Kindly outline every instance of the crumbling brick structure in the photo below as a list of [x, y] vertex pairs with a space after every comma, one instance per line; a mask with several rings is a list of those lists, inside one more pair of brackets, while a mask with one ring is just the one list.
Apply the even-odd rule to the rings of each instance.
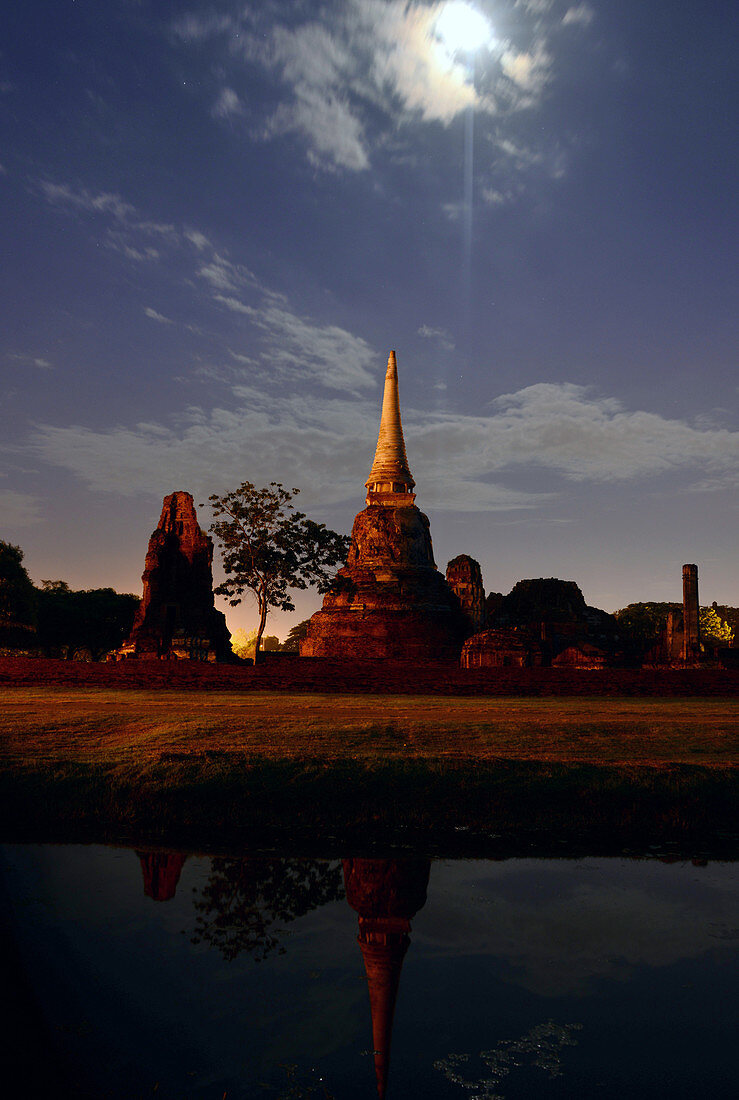
[[408, 464], [401, 425], [395, 352], [389, 353], [380, 428], [375, 457], [367, 484], [366, 508], [355, 517], [346, 565], [340, 570], [332, 590], [325, 596], [322, 608], [311, 618], [306, 637], [299, 648], [302, 656], [353, 658], [416, 658], [457, 656], [467, 630], [457, 599], [435, 566], [428, 518], [415, 506], [414, 482]]
[[143, 576], [143, 597], [135, 618], [130, 636], [118, 652], [118, 657], [183, 658], [213, 661], [225, 659], [230, 653], [230, 638], [224, 615], [214, 608], [212, 571], [213, 541], [199, 527], [191, 493], [179, 491], [165, 497], [159, 523], [149, 542]]
[[683, 660], [688, 661], [694, 661], [699, 659], [701, 654], [698, 585], [698, 570], [696, 564], [685, 564], [682, 569], [683, 585]]

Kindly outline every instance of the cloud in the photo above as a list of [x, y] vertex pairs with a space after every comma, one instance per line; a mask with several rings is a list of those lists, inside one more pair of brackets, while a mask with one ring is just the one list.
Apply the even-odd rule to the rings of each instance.
[[[71, 205], [74, 209], [107, 216], [114, 228], [108, 227], [108, 243], [128, 259], [162, 259], [167, 255], [176, 265], [180, 279], [183, 266], [192, 274], [187, 281], [194, 285], [200, 280], [213, 304], [225, 308], [243, 323], [248, 322], [262, 349], [254, 362], [260, 364], [268, 384], [300, 380], [325, 388], [358, 392], [376, 385], [375, 352], [365, 340], [334, 324], [326, 323], [301, 315], [284, 296], [264, 285], [246, 265], [236, 262], [216, 250], [205, 234], [190, 226], [182, 228], [144, 219], [135, 207], [118, 195], [95, 195], [86, 190], [75, 191], [67, 184], [47, 184], [42, 187], [43, 194], [55, 205]], [[168, 317], [149, 306], [143, 308], [144, 315], [161, 323], [173, 323]], [[160, 243], [160, 250], [155, 250], [145, 243], [154, 234]]]
[[23, 528], [34, 525], [40, 522], [42, 517], [40, 512], [41, 502], [37, 497], [12, 490], [0, 489], [0, 514], [2, 514], [4, 529], [10, 532], [17, 528]]
[[158, 322], [170, 325], [174, 323], [172, 320], [150, 307], [145, 307], [144, 312], [147, 317]]
[[487, 205], [500, 206], [512, 201], [515, 197], [511, 192], [506, 192], [487, 187], [482, 189], [481, 194], [481, 198]]
[[191, 42], [199, 42], [230, 31], [234, 30], [237, 25], [230, 15], [211, 13], [203, 15], [188, 14], [176, 20], [172, 27], [173, 33], [184, 41]]
[[246, 305], [240, 300], [234, 297], [214, 294], [214, 300], [226, 306], [230, 310], [237, 313], [241, 313], [251, 317], [255, 312], [254, 308]]
[[32, 355], [32, 354], [16, 352], [7, 352], [6, 358], [20, 364], [46, 370], [50, 369], [54, 369], [52, 362], [46, 358]]
[[454, 350], [455, 346], [453, 338], [449, 332], [444, 328], [432, 327], [425, 324], [417, 329], [417, 334], [426, 339], [433, 340], [439, 344], [442, 349], [449, 351]]
[[355, 391], [377, 386], [376, 353], [365, 340], [336, 325], [318, 325], [298, 316], [284, 306], [270, 305], [254, 312], [254, 320], [268, 335], [268, 349], [263, 358], [283, 370], [286, 377], [310, 377], [326, 387]]
[[574, 25], [588, 26], [592, 21], [594, 17], [594, 11], [587, 3], [582, 3], [568, 9], [563, 17], [562, 21], [563, 25]]
[[184, 238], [194, 245], [198, 251], [203, 251], [212, 247], [211, 243], [207, 237], [200, 231], [187, 226], [183, 231]]
[[739, 433], [726, 430], [702, 430], [683, 421], [667, 419], [653, 413], [627, 410], [614, 398], [592, 396], [586, 388], [569, 383], [549, 384], [541, 383], [495, 399], [490, 415], [461, 417], [450, 414], [435, 414], [419, 427], [419, 440], [429, 451], [463, 456], [468, 468], [479, 476], [515, 466], [543, 466], [573, 481], [607, 482], [646, 478], [697, 465], [728, 475], [739, 468]]
[[128, 221], [135, 212], [135, 208], [123, 200], [119, 194], [105, 192], [94, 194], [84, 189], [76, 191], [67, 185], [63, 184], [57, 184], [47, 181], [41, 181], [39, 185], [48, 202], [54, 205], [62, 205], [93, 213], [110, 214], [118, 221]]
[[[175, 225], [143, 219], [133, 205], [116, 193], [108, 192], [95, 193], [85, 188], [76, 189], [67, 184], [59, 184], [44, 179], [36, 185], [48, 202], [55, 207], [98, 216], [108, 219], [104, 240], [106, 247], [118, 252], [133, 262], [160, 260], [162, 247], [180, 245], [182, 238]], [[152, 236], [157, 241], [157, 247], [150, 243]]]
[[161, 251], [152, 246], [140, 247], [135, 247], [121, 234], [108, 229], [105, 239], [106, 247], [118, 252], [126, 258], [135, 262], [153, 262], [159, 260], [161, 256]]
[[244, 109], [238, 94], [232, 88], [224, 87], [212, 109], [213, 116], [217, 118], [227, 118], [236, 115], [242, 114]]
[[266, 137], [295, 130], [304, 133], [310, 140], [308, 158], [313, 165], [320, 168], [342, 167], [354, 171], [360, 171], [369, 167], [369, 157], [363, 138], [362, 124], [352, 112], [346, 99], [332, 94], [323, 95], [319, 90], [305, 86], [295, 88], [295, 101], [292, 105], [279, 107], [263, 129]]
[[252, 272], [245, 266], [233, 263], [215, 251], [209, 261], [201, 266], [197, 273], [199, 277], [207, 281], [211, 287], [218, 291], [236, 291], [249, 284], [256, 284], [256, 279]]
[[[525, 5], [521, 33], [525, 42], [527, 19], [530, 24], [528, 48], [495, 37], [477, 51], [476, 66], [470, 66], [464, 56], [450, 48], [436, 28], [439, 18], [449, 4], [404, 0], [346, 0], [340, 5], [319, 2], [303, 8], [287, 25], [274, 20], [274, 8], [258, 15], [248, 8], [229, 16], [189, 16], [173, 24], [174, 39], [199, 46], [208, 41], [212, 57], [228, 81], [210, 112], [217, 118], [249, 113], [248, 95], [240, 93], [240, 82], [248, 81], [250, 69], [261, 68], [273, 79], [279, 102], [265, 120], [254, 115], [249, 131], [254, 138], [269, 139], [291, 132], [304, 138], [307, 159], [319, 169], [361, 172], [371, 168], [373, 153], [389, 143], [396, 145], [420, 124], [448, 127], [464, 112], [473, 107], [480, 120], [536, 106], [552, 76], [553, 64], [542, 16], [550, 5]], [[571, 9], [570, 21], [586, 19], [584, 4]]]
[[[408, 452], [423, 504], [442, 510], [479, 512], [535, 508], [550, 498], [546, 493], [518, 490], [504, 484], [507, 472], [519, 469], [546, 469], [566, 481], [600, 483], [630, 481], [646, 483], [672, 471], [703, 472], [711, 479], [711, 488], [731, 484], [739, 469], [739, 432], [702, 429], [641, 410], [628, 411], [614, 398], [594, 396], [580, 386], [565, 383], [535, 385], [496, 399], [486, 415], [404, 409], [404, 427]], [[32, 447], [47, 461], [71, 471], [90, 487], [126, 494], [163, 492], [174, 480], [191, 483], [198, 492], [212, 491], [247, 476], [253, 481], [278, 479], [302, 486], [306, 505], [319, 508], [358, 498], [374, 448], [379, 412], [377, 400], [299, 396], [284, 390], [271, 395], [262, 386], [234, 384], [229, 408], [190, 409], [179, 424], [121, 427], [101, 432], [79, 427], [39, 426]], [[277, 319], [267, 312], [261, 319], [269, 332], [292, 331], [294, 362], [290, 362], [290, 340], [280, 366], [319, 371], [332, 354], [338, 371], [345, 354], [362, 346], [344, 330], [310, 328], [292, 315]]]
[[551, 77], [552, 58], [540, 41], [529, 51], [506, 50], [501, 57], [501, 67], [504, 73], [520, 92], [527, 93], [516, 100], [516, 107], [531, 106], [538, 100]]

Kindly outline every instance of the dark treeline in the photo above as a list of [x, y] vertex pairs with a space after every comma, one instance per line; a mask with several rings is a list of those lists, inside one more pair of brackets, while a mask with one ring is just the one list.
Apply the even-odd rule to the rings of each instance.
[[121, 645], [131, 629], [135, 613], [140, 601], [136, 595], [118, 593], [111, 588], [73, 591], [66, 582], [59, 580], [43, 580], [40, 589], [33, 585], [23, 564], [23, 553], [19, 547], [0, 541], [0, 648], [42, 653], [47, 656], [87, 656], [95, 660]]
[[[23, 550], [0, 539], [0, 649], [40, 653], [47, 656], [99, 659], [120, 646], [129, 634], [140, 599], [132, 594], [121, 594], [110, 588], [73, 590], [63, 580], [43, 580], [39, 588], [33, 584], [23, 564]], [[656, 642], [665, 626], [669, 612], [682, 610], [682, 604], [677, 602], [642, 602], [630, 604], [614, 614], [623, 641], [643, 651]], [[701, 632], [706, 641], [725, 646], [739, 645], [739, 608], [714, 603], [711, 607], [701, 607]], [[294, 626], [279, 650], [296, 654], [310, 622], [307, 618]]]

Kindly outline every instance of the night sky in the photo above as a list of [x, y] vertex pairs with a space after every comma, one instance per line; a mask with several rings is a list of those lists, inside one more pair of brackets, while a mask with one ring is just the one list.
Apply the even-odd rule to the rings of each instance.
[[[479, 0], [468, 39], [469, 5], [392, 0], [172, 3], [161, 0], [26, 0], [6, 6], [0, 40], [0, 361], [2, 376], [0, 537], [22, 546], [30, 577], [137, 592], [148, 540], [167, 492], [189, 489], [198, 504], [245, 481], [300, 486], [299, 508], [344, 533], [361, 507], [376, 442], [386, 355], [396, 349], [406, 445], [419, 505], [430, 516], [437, 566], [464, 551], [481, 561], [486, 589], [506, 592], [522, 577], [554, 576], [578, 581], [588, 602], [612, 611], [636, 600], [681, 600], [681, 564], [699, 566], [701, 601], [738, 605], [737, 187], [735, 2], [653, 0]], [[271, 618], [266, 631], [282, 635], [320, 601], [301, 595], [296, 615]], [[257, 622], [249, 597], [243, 609], [228, 614], [232, 629]]]

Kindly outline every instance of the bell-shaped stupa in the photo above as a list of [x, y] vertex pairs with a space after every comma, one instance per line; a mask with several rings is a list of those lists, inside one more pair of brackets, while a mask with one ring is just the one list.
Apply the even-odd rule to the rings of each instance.
[[395, 351], [389, 353], [379, 434], [374, 461], [366, 484], [366, 508], [355, 517], [346, 565], [339, 571], [335, 585], [324, 599], [322, 609], [313, 616], [300, 652], [304, 656], [351, 658], [425, 658], [457, 656], [466, 632], [458, 600], [435, 565], [428, 519], [415, 505], [414, 482], [406, 454], [401, 421]]

